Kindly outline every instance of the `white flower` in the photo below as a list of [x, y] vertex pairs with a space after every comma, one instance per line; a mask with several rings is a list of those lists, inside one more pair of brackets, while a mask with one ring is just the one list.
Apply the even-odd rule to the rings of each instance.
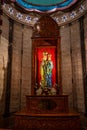
[[67, 19], [67, 16], [64, 15], [62, 18], [62, 20], [64, 23]]
[[85, 8], [82, 4], [79, 9], [79, 12], [82, 13], [85, 9]]
[[51, 90], [51, 94], [54, 95], [56, 95], [57, 92], [55, 88], [52, 88]]
[[11, 6], [8, 10], [8, 11], [10, 14], [14, 14], [14, 11], [12, 7]]
[[4, 9], [6, 5], [6, 4], [5, 2], [2, 6], [3, 6]]
[[37, 17], [32, 20], [35, 22], [39, 21], [38, 20], [38, 17]]
[[54, 16], [54, 20], [57, 22], [59, 22], [59, 18], [55, 17]]
[[71, 18], [74, 18], [76, 15], [76, 11], [73, 11], [70, 15]]
[[37, 90], [36, 91], [36, 95], [41, 95], [42, 94], [42, 90], [41, 87]]
[[31, 17], [30, 16], [26, 16], [26, 17], [25, 21], [29, 23], [31, 21]]
[[22, 14], [21, 13], [17, 13], [17, 17], [19, 20], [22, 19]]

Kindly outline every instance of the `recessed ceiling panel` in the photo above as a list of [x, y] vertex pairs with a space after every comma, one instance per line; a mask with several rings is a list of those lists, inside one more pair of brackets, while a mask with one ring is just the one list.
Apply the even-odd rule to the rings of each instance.
[[30, 3], [28, 4], [41, 5], [43, 6], [46, 5], [44, 6], [49, 5], [54, 5], [58, 4], [63, 3], [68, 0], [22, 0], [25, 2]]
[[79, 0], [16, 0], [16, 3], [27, 10], [31, 11], [44, 12], [49, 12], [47, 13], [52, 12], [59, 10], [63, 10], [66, 9], [70, 7], [78, 1]]

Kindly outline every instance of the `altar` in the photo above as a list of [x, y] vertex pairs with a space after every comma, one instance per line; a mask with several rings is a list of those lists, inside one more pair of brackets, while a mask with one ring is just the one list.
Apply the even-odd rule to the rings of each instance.
[[44, 97], [38, 96], [37, 97], [33, 96], [26, 96], [26, 109], [21, 111], [17, 113], [16, 112], [15, 123], [15, 130], [46, 130], [44, 129], [51, 130], [81, 130], [80, 118], [80, 114], [74, 111], [70, 111], [68, 107], [68, 95], [60, 95], [58, 96], [48, 96]]
[[37, 114], [51, 114], [49, 113], [54, 114], [63, 113], [67, 113], [69, 112], [68, 107], [68, 95], [64, 95], [52, 96], [28, 96], [27, 94], [26, 99], [26, 111], [28, 111], [28, 113]]
[[47, 15], [43, 15], [37, 22], [34, 27], [32, 37], [32, 64], [31, 75], [32, 73], [31, 80], [31, 95], [25, 95], [26, 97], [26, 107], [25, 109], [20, 111], [15, 114], [15, 130], [46, 130], [44, 129], [51, 130], [80, 130], [81, 128], [80, 120], [80, 116], [77, 112], [69, 110], [69, 106], [68, 95], [64, 95], [62, 92], [62, 87], [61, 68], [61, 56], [60, 37], [59, 28], [57, 24], [51, 17]]

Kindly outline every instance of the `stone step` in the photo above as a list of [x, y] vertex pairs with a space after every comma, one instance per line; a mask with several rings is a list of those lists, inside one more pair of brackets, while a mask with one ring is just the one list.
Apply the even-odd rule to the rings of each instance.
[[0, 130], [12, 130], [12, 129], [0, 128]]

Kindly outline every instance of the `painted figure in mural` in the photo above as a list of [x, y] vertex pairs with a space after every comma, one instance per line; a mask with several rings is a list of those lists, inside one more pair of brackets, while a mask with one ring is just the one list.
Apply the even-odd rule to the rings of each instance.
[[52, 85], [52, 75], [53, 63], [51, 59], [52, 55], [50, 54], [47, 53], [49, 52], [43, 52], [43, 57], [40, 68], [41, 79], [41, 83], [40, 81], [42, 87], [51, 87]]

